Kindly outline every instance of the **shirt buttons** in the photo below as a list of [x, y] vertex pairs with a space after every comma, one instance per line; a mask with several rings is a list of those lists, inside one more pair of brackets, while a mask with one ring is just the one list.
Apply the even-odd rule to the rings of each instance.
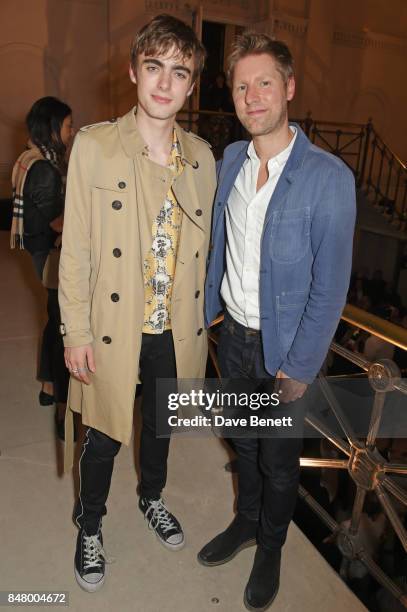
[[103, 336], [102, 341], [106, 344], [110, 344], [112, 341], [111, 337], [107, 336]]
[[121, 257], [122, 253], [120, 249], [119, 248], [115, 248], [114, 247], [113, 252], [114, 257], [118, 258]]
[[112, 293], [111, 296], [111, 300], [114, 302], [118, 302], [120, 298], [119, 294], [117, 293]]
[[126, 187], [126, 183], [124, 181], [120, 181], [118, 184], [118, 186], [120, 189], [124, 189]]
[[195, 212], [195, 213], [197, 216], [201, 216], [202, 215], [202, 211], [201, 209], [197, 209]]
[[197, 332], [197, 335], [200, 336], [202, 334], [203, 330], [203, 328], [199, 328]]
[[112, 208], [115, 210], [120, 210], [122, 207], [122, 203], [120, 201], [116, 200], [112, 202]]

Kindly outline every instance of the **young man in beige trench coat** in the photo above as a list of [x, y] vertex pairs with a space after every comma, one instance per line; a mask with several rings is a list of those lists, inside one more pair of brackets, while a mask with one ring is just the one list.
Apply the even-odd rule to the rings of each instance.
[[[71, 373], [66, 424], [67, 441], [72, 437], [72, 411], [80, 413], [87, 432], [80, 460], [80, 492], [74, 515], [79, 528], [75, 561], [75, 577], [85, 591], [97, 591], [104, 583], [105, 561], [100, 521], [105, 513], [114, 459], [122, 443], [129, 444], [132, 432], [133, 410], [136, 385], [143, 382], [141, 447], [140, 452], [141, 479], [139, 507], [162, 544], [173, 551], [184, 546], [184, 534], [178, 521], [164, 505], [161, 494], [166, 482], [169, 437], [156, 437], [156, 411], [167, 411], [167, 405], [156, 406], [156, 378], [195, 378], [204, 376], [207, 354], [207, 341], [203, 319], [203, 291], [215, 182], [215, 163], [207, 143], [183, 130], [175, 122], [175, 115], [183, 106], [203, 66], [205, 51], [192, 30], [182, 22], [166, 14], [155, 18], [138, 33], [132, 46], [130, 77], [137, 87], [138, 106], [119, 119], [83, 128], [76, 136], [69, 167], [60, 272], [59, 295], [66, 364]], [[66, 446], [65, 469], [72, 466], [72, 442]]]

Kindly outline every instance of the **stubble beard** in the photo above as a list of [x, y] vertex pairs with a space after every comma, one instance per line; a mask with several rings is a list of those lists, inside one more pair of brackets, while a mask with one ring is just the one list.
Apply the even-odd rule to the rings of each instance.
[[273, 133], [279, 131], [284, 124], [287, 120], [288, 116], [288, 110], [286, 105], [280, 109], [279, 115], [275, 118], [271, 120], [266, 120], [264, 124], [255, 125], [257, 123], [251, 124], [250, 120], [242, 119], [239, 118], [241, 122], [245, 128], [252, 137], [261, 136]]

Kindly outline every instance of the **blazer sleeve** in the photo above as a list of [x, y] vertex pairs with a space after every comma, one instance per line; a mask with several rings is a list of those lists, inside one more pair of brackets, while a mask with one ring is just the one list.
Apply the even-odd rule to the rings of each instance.
[[314, 258], [312, 270], [312, 279], [309, 297], [296, 336], [285, 360], [279, 368], [291, 378], [310, 384], [317, 375], [325, 358], [345, 305], [350, 278], [352, 263], [353, 240], [356, 212], [355, 182], [352, 172], [343, 164], [326, 175], [326, 187], [321, 192], [321, 199], [311, 226], [311, 246]]
[[77, 133], [70, 158], [67, 181], [64, 222], [59, 272], [59, 301], [61, 312], [61, 331], [65, 347], [74, 347], [88, 344], [93, 341], [90, 325], [90, 285], [91, 263], [91, 188], [89, 168], [89, 139], [87, 133]]

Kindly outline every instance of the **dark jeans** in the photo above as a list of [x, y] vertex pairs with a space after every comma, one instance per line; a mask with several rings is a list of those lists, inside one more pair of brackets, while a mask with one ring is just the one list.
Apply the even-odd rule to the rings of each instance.
[[[303, 444], [302, 436], [282, 437], [280, 432], [277, 437], [233, 437], [232, 443], [237, 455], [238, 479], [238, 494], [237, 511], [251, 520], [260, 520], [258, 535], [258, 542], [268, 549], [280, 548], [285, 542], [289, 524], [292, 518], [296, 503], [300, 472], [299, 459]], [[264, 392], [273, 393], [275, 378], [269, 375], [264, 368], [261, 334], [257, 331], [245, 327], [234, 321], [227, 312], [220, 334], [218, 348], [218, 359], [222, 378], [238, 379], [237, 383], [239, 392], [253, 393], [261, 387]], [[299, 400], [270, 409], [269, 417], [292, 416], [301, 431], [304, 418], [303, 403]]]
[[[156, 407], [156, 382], [158, 378], [176, 378], [176, 364], [172, 334], [170, 330], [160, 334], [143, 334], [139, 365], [140, 369], [140, 377], [143, 385], [142, 396], [142, 426], [140, 448], [140, 464], [141, 472], [140, 495], [149, 499], [159, 499], [167, 479], [167, 462], [170, 437], [156, 437], [156, 410], [168, 411], [167, 403]], [[74, 515], [78, 525], [84, 527], [88, 534], [96, 533], [100, 518], [106, 514], [106, 503], [109, 491], [113, 469], [114, 459], [122, 444], [103, 433], [92, 428], [88, 428], [79, 464], [80, 478], [80, 492]]]
[[[39, 380], [53, 382], [55, 402], [66, 403], [69, 383], [69, 373], [65, 365], [63, 340], [60, 331], [61, 320], [57, 289], [47, 289], [48, 295], [47, 308], [48, 316], [48, 320], [43, 331], [39, 360], [39, 366], [37, 376]], [[35, 269], [40, 280], [42, 279], [42, 274], [46, 259], [49, 251], [34, 253], [32, 257]]]

